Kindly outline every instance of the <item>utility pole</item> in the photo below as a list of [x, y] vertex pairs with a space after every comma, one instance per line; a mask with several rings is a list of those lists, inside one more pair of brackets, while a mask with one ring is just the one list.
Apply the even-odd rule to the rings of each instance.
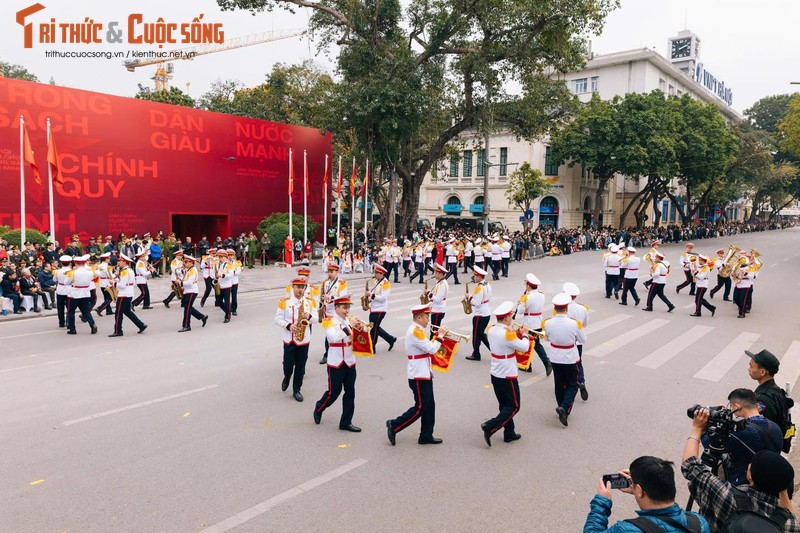
[[487, 130], [484, 141], [484, 181], [483, 196], [484, 200], [483, 209], [483, 234], [488, 236], [489, 230], [489, 225], [488, 221], [489, 211], [489, 174], [490, 170], [489, 155], [489, 134]]

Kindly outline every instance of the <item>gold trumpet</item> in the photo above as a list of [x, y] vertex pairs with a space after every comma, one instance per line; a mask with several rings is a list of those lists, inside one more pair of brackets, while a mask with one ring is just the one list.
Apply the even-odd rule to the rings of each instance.
[[348, 316], [348, 320], [352, 328], [358, 331], [369, 332], [372, 328], [374, 324], [372, 322], [368, 323], [364, 322], [363, 320], [356, 316]]
[[516, 332], [519, 332], [524, 325], [528, 330], [528, 334], [537, 336], [543, 339], [546, 335], [544, 332], [536, 331], [532, 329], [528, 326], [524, 324], [512, 323], [509, 327]]
[[[457, 342], [463, 342], [465, 343], [470, 341], [470, 335], [463, 334], [448, 330], [444, 337], [453, 340]], [[437, 334], [440, 327], [435, 325], [431, 325], [430, 328], [432, 333], [435, 335]]]

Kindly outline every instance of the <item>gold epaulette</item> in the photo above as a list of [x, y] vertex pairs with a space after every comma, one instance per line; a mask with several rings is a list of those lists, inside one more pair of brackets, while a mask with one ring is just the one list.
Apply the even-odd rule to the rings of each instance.
[[424, 340], [426, 337], [425, 332], [420, 329], [416, 327], [414, 329], [414, 336], [419, 339]]
[[287, 297], [284, 297], [286, 298], [283, 298], [278, 301], [278, 305], [279, 309], [285, 309], [287, 301], [291, 298]]

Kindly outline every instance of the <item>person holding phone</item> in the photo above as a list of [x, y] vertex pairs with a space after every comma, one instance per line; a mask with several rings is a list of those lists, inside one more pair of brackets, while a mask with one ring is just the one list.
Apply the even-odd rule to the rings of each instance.
[[[650, 456], [642, 456], [633, 461], [629, 468], [618, 473], [604, 476], [599, 480], [597, 493], [590, 503], [590, 510], [583, 529], [584, 533], [605, 532], [621, 533], [626, 532], [663, 532], [670, 533], [677, 532], [710, 533], [710, 527], [706, 519], [696, 513], [685, 511], [675, 502], [676, 490], [674, 470], [672, 462]], [[622, 492], [633, 495], [639, 508], [637, 518], [619, 521], [609, 528], [608, 523], [612, 507], [612, 488], [617, 488]]]

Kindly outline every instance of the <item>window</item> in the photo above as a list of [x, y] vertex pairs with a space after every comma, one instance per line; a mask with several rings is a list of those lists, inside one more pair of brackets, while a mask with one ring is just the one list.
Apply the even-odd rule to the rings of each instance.
[[507, 176], [508, 152], [508, 147], [500, 147], [500, 155], [499, 176]]
[[477, 176], [482, 177], [486, 175], [485, 149], [481, 149], [477, 151]]
[[573, 91], [577, 94], [587, 93], [587, 78], [581, 78], [573, 81]]
[[450, 162], [450, 177], [458, 177], [459, 173], [459, 158], [457, 154], [452, 154]]
[[461, 203], [460, 199], [456, 196], [452, 196], [448, 198], [447, 203], [449, 205], [461, 205]]
[[668, 94], [671, 95], [675, 95], [675, 88], [671, 83], [669, 86]]
[[595, 76], [590, 78], [590, 88], [591, 92], [597, 92], [598, 90], [598, 85], [599, 77]]
[[659, 88], [662, 92], [666, 92], [666, 81], [663, 79], [659, 78]]
[[463, 153], [463, 173], [464, 177], [472, 177], [472, 156], [473, 154], [471, 150], [465, 150]]
[[558, 165], [553, 163], [553, 160], [550, 146], [546, 147], [545, 161], [545, 165], [544, 172], [545, 176], [554, 176], [558, 175]]
[[480, 205], [484, 204], [484, 197], [482, 196], [477, 196], [474, 201], [473, 203], [476, 204], [480, 204]]

